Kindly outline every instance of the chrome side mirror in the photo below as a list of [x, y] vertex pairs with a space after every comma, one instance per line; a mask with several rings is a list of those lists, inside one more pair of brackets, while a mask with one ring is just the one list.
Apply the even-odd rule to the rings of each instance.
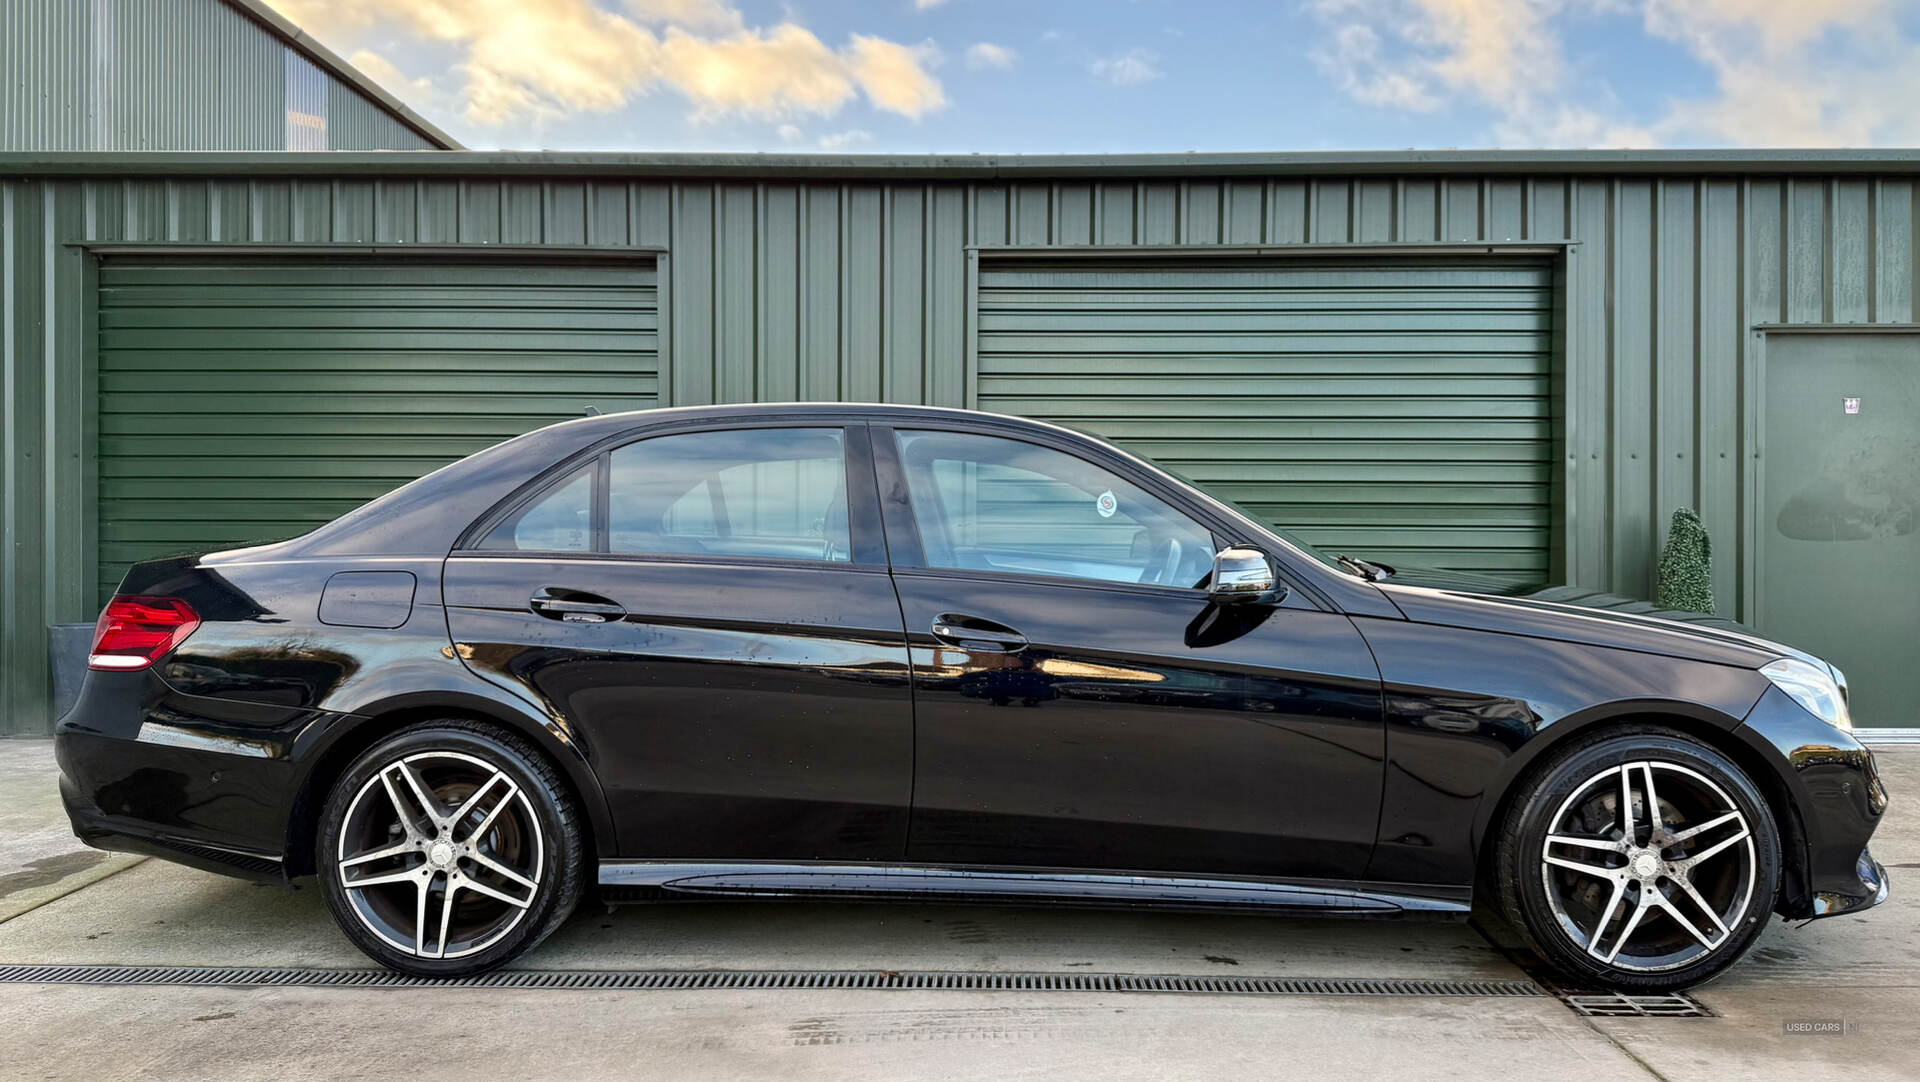
[[1216, 604], [1277, 603], [1284, 598], [1286, 590], [1279, 584], [1266, 554], [1256, 549], [1244, 547], [1229, 547], [1216, 554], [1208, 587], [1209, 600]]

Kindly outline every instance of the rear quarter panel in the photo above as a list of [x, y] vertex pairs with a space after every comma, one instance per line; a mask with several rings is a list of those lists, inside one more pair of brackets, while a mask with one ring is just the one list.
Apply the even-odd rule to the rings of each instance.
[[[201, 626], [147, 677], [146, 689], [119, 737], [157, 746], [195, 749], [195, 767], [172, 770], [212, 819], [187, 825], [237, 839], [257, 849], [286, 852], [298, 872], [310, 820], [329, 776], [376, 736], [405, 720], [457, 715], [492, 720], [531, 739], [558, 762], [574, 782], [601, 847], [612, 845], [611, 824], [584, 745], [564, 720], [472, 673], [452, 652], [441, 596], [442, 556], [266, 558], [244, 551], [137, 565], [122, 586], [122, 592], [183, 597], [201, 615]], [[393, 623], [390, 595], [379, 606], [328, 605], [330, 623], [320, 620], [323, 593], [333, 576], [368, 571], [405, 572], [416, 580], [411, 605], [399, 626], [351, 626], [336, 621], [364, 611], [366, 622]]]

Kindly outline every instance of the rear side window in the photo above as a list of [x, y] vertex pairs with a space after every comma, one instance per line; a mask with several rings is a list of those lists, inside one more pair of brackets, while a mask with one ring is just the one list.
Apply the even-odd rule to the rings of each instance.
[[594, 547], [593, 513], [593, 486], [594, 464], [590, 462], [504, 520], [491, 531], [479, 547], [494, 550], [551, 551], [592, 551]]
[[610, 551], [618, 553], [751, 556], [843, 562], [850, 559], [845, 454], [841, 429], [784, 428], [703, 432], [656, 437], [615, 449], [610, 456], [608, 519]]
[[490, 550], [607, 552], [642, 555], [736, 556], [846, 562], [851, 559], [843, 430], [836, 428], [774, 428], [696, 432], [654, 437], [620, 447], [587, 464], [536, 497], [491, 529], [479, 547]]

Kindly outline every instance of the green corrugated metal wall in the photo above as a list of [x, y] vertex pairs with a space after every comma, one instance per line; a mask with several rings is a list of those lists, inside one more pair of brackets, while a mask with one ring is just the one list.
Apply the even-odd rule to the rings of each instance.
[[1469, 261], [1412, 259], [1341, 261], [1270, 259], [1042, 263], [1022, 259], [982, 268], [978, 285], [977, 402], [982, 409], [1039, 417], [1115, 438], [1319, 547], [1397, 562], [1476, 571], [1524, 582], [1546, 581], [1550, 566], [1552, 270], [1544, 261], [1506, 262], [1480, 257]]
[[1741, 615], [1751, 581], [1755, 493], [1747, 443], [1759, 437], [1756, 379], [1766, 324], [1910, 324], [1915, 317], [1915, 187], [1911, 176], [1444, 176], [824, 182], [751, 180], [406, 176], [398, 159], [387, 176], [123, 177], [0, 180], [0, 378], [7, 394], [0, 424], [0, 536], [0, 716], [13, 731], [45, 730], [45, 624], [93, 617], [96, 454], [92, 243], [462, 246], [513, 260], [512, 245], [663, 249], [661, 393], [667, 403], [803, 398], [970, 404], [980, 375], [969, 357], [970, 290], [1004, 248], [1574, 242], [1556, 272], [1557, 335], [1554, 523], [1574, 523], [1554, 549], [1571, 581], [1645, 596], [1665, 520], [1676, 505], [1700, 507], [1716, 543], [1715, 589], [1722, 611]]
[[[153, 150], [284, 150], [287, 44], [224, 0], [4, 0], [0, 14], [0, 151]], [[329, 149], [432, 149], [434, 144], [355, 89], [326, 73]]]
[[102, 604], [131, 562], [183, 551], [203, 551], [298, 535], [416, 477], [514, 435], [580, 414], [590, 404], [608, 412], [657, 404], [657, 304], [652, 263], [526, 265], [494, 262], [111, 259], [99, 269], [98, 580]]

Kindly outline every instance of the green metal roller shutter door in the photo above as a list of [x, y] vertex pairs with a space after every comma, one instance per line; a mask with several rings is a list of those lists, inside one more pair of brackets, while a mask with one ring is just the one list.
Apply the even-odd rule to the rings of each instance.
[[99, 586], [109, 596], [130, 562], [171, 553], [206, 550], [295, 536], [399, 485], [490, 444], [596, 406], [606, 412], [657, 404], [657, 287], [651, 263], [430, 262], [425, 260], [317, 261], [109, 259], [99, 276]]
[[1047, 419], [1105, 435], [1176, 470], [1318, 546], [1382, 559], [1486, 573], [1514, 580], [1545, 581], [1549, 564], [1552, 273], [1544, 262], [1488, 260], [1037, 262], [984, 263], [979, 278], [977, 400], [980, 408]]

